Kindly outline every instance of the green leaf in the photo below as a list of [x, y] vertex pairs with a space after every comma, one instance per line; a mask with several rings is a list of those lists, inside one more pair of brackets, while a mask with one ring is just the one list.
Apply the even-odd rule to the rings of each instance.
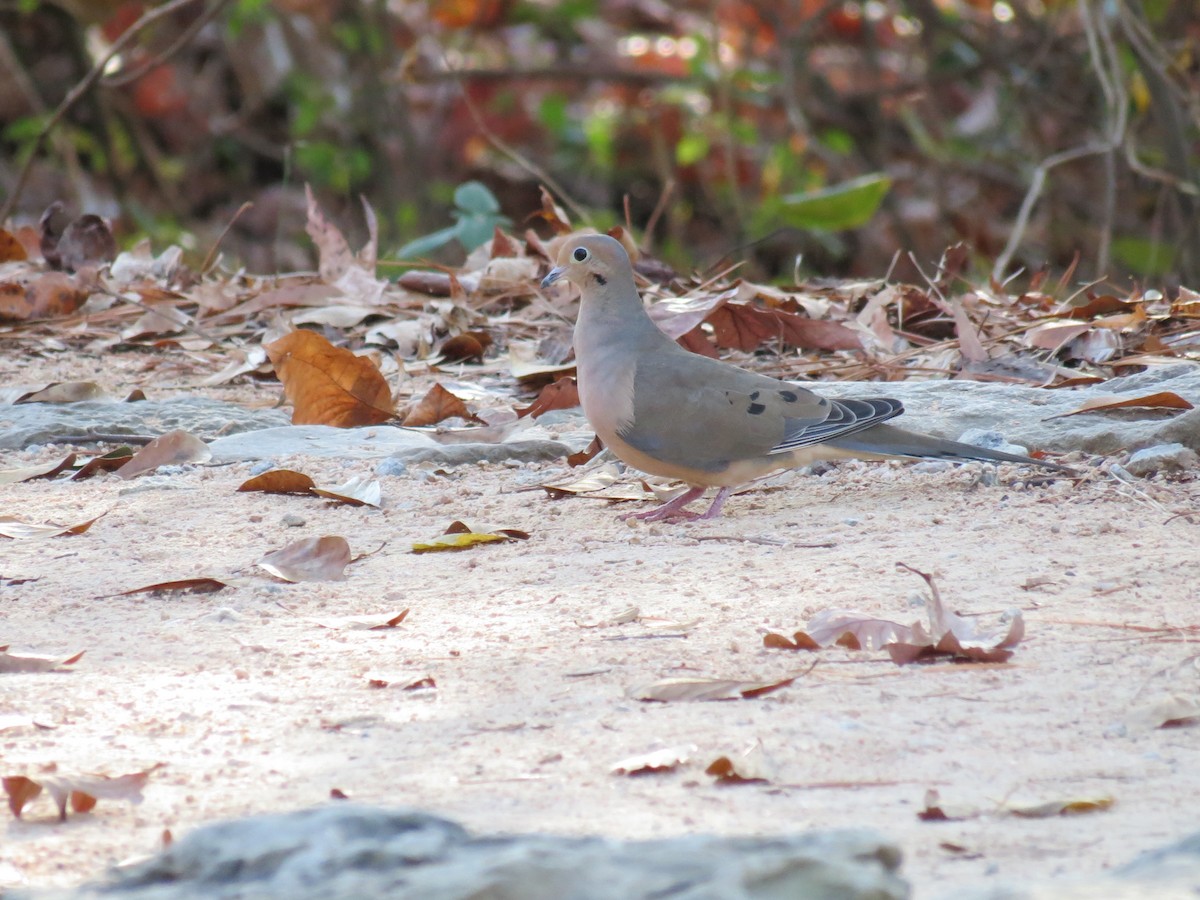
[[681, 166], [693, 165], [706, 157], [710, 149], [710, 143], [704, 135], [698, 134], [685, 134], [678, 142], [675, 149], [676, 163]]
[[891, 177], [878, 173], [857, 178], [816, 191], [782, 197], [781, 217], [786, 224], [803, 229], [831, 231], [849, 230], [863, 225], [875, 215], [892, 184]]
[[1177, 248], [1151, 239], [1136, 237], [1119, 237], [1112, 240], [1111, 251], [1113, 258], [1135, 274], [1146, 276], [1161, 276], [1173, 270]]
[[459, 185], [454, 194], [455, 207], [464, 212], [480, 215], [495, 214], [499, 213], [500, 205], [493, 193], [484, 185], [480, 182], [472, 180]]
[[414, 259], [428, 255], [438, 250], [459, 236], [459, 223], [418, 238], [404, 245], [396, 251], [396, 256], [402, 259]]

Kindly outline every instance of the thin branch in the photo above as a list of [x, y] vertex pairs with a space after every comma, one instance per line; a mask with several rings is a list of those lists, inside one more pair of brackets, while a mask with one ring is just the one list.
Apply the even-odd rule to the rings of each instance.
[[120, 87], [138, 79], [148, 71], [163, 64], [188, 44], [205, 25], [213, 19], [231, 0], [215, 0], [215, 2], [197, 17], [172, 44], [162, 51], [157, 53], [135, 65], [131, 69], [114, 73], [101, 79], [102, 86], [109, 88]]
[[[568, 206], [577, 219], [583, 222], [591, 222], [591, 217], [581, 205], [576, 202], [554, 178], [501, 138], [487, 125], [474, 102], [465, 88], [462, 79], [457, 79], [456, 84], [467, 109], [480, 133], [497, 149], [544, 184]], [[455, 71], [444, 53], [443, 60], [448, 70]]]
[[111, 60], [121, 53], [148, 26], [197, 1], [195, 0], [171, 0], [162, 6], [148, 10], [115, 41], [107, 53], [95, 63], [90, 71], [68, 94], [54, 111], [39, 132], [19, 172], [11, 193], [0, 208], [0, 222], [6, 221], [16, 206], [35, 161], [49, 134], [72, 108], [92, 87], [100, 79]]

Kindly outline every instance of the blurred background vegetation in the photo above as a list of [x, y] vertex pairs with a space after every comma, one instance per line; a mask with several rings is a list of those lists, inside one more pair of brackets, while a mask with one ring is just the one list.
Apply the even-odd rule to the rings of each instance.
[[[304, 182], [348, 231], [366, 237], [357, 197], [365, 196], [380, 216], [381, 255], [429, 256], [452, 264], [505, 216], [517, 232], [538, 225], [539, 184], [547, 184], [574, 222], [603, 228], [627, 220], [656, 254], [683, 268], [747, 259], [756, 275], [791, 280], [800, 256], [804, 274], [912, 278], [958, 241], [970, 248], [977, 275], [1049, 271], [1167, 287], [1200, 281], [1200, 21], [1193, 0], [711, 0], [702, 3], [641, 0], [174, 0], [164, 5], [123, 0], [0, 0], [0, 205], [16, 224], [33, 221], [55, 200], [112, 218], [124, 243], [145, 235], [203, 256], [232, 221], [221, 248], [227, 257], [259, 273], [311, 267], [312, 250], [304, 235]], [[53, 112], [119, 40], [127, 42], [58, 121]], [[160, 16], [131, 30], [141, 15], [156, 9]]]

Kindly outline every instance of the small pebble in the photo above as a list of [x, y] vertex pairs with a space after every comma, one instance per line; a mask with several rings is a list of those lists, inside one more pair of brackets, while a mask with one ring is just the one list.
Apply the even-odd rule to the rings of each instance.
[[401, 459], [393, 457], [389, 457], [380, 461], [375, 468], [375, 474], [378, 476], [403, 476], [408, 474], [408, 467]]
[[249, 473], [251, 477], [257, 476], [273, 469], [276, 467], [274, 460], [268, 459], [256, 461], [250, 468]]
[[306, 519], [299, 515], [292, 513], [288, 513], [281, 518], [280, 523], [287, 527], [300, 527], [306, 525]]

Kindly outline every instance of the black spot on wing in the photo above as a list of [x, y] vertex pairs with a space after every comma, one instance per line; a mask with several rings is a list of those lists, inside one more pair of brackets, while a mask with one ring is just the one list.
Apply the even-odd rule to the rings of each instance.
[[600, 286], [604, 286], [607, 284], [607, 280], [601, 275], [597, 273], [593, 273], [592, 277]]
[[795, 392], [787, 390], [782, 390], [778, 392], [778, 396], [786, 402], [789, 403], [794, 403], [798, 401], [798, 396]]
[[747, 412], [751, 415], [759, 415], [766, 410], [766, 405], [759, 403], [753, 402], [747, 407]]

